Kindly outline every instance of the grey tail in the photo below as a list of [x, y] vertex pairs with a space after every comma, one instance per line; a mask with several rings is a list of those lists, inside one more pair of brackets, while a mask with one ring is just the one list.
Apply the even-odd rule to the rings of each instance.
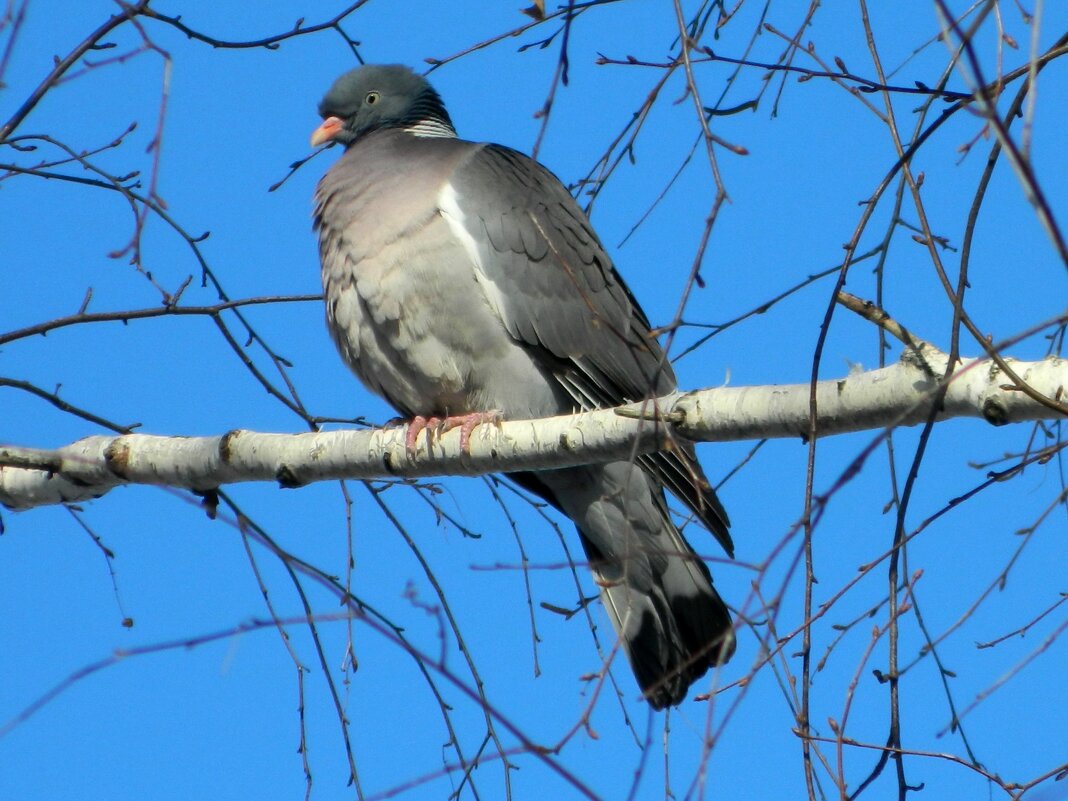
[[671, 523], [667, 523], [678, 547], [666, 555], [666, 568], [660, 579], [647, 586], [628, 580], [627, 559], [605, 558], [587, 537], [581, 536], [605, 607], [619, 637], [643, 696], [658, 710], [681, 703], [692, 684], [706, 674], [710, 667], [725, 663], [734, 653], [736, 644], [731, 615], [713, 585], [706, 565], [700, 560]]
[[575, 522], [603, 602], [644, 697], [656, 710], [681, 703], [690, 686], [712, 667], [726, 662], [735, 652], [735, 637], [730, 612], [716, 591], [706, 564], [699, 558], [670, 519], [659, 484], [640, 467], [628, 462], [515, 475], [511, 478], [555, 505]]

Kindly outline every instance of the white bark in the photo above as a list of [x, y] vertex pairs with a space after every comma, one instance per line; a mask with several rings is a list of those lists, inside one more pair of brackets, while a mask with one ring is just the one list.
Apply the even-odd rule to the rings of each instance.
[[[431, 448], [422, 434], [415, 454], [405, 453], [403, 428], [275, 435], [240, 430], [213, 437], [168, 437], [139, 434], [89, 437], [55, 451], [0, 446], [0, 503], [13, 509], [84, 500], [102, 495], [115, 486], [134, 483], [207, 490], [232, 482], [270, 480], [291, 487], [322, 480], [479, 474], [565, 466], [627, 458], [664, 447], [673, 432], [692, 440], [718, 441], [807, 436], [810, 426], [810, 384], [707, 389], [658, 399], [661, 421], [655, 421], [651, 403], [548, 419], [484, 424], [474, 431], [467, 454], [460, 452], [458, 430], [435, 438]], [[893, 366], [816, 384], [816, 436], [921, 423], [928, 418], [933, 396], [948, 363], [945, 354], [925, 345], [923, 360], [913, 353]], [[936, 418], [979, 417], [994, 425], [1041, 419], [1056, 419], [1063, 415], [1014, 387], [990, 360], [968, 360], [954, 374]], [[1068, 361], [1053, 358], [1037, 362], [1006, 361], [1026, 384], [1046, 397], [1059, 400], [1068, 381]]]

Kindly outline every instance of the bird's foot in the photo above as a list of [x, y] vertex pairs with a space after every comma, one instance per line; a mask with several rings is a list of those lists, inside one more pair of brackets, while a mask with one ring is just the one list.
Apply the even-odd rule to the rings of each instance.
[[416, 450], [416, 443], [419, 435], [423, 430], [427, 430], [427, 443], [429, 448], [431, 441], [431, 435], [433, 430], [432, 423], [436, 425], [437, 418], [432, 417], [428, 418], [421, 415], [416, 415], [408, 424], [405, 439], [405, 447], [409, 458], [414, 457]]
[[470, 440], [473, 430], [478, 426], [485, 423], [499, 424], [504, 419], [501, 410], [490, 410], [483, 412], [478, 412], [446, 418], [442, 421], [441, 428], [442, 433], [457, 427], [460, 427], [460, 443], [461, 453], [470, 454]]
[[500, 423], [504, 417], [498, 409], [484, 412], [475, 412], [463, 415], [441, 417], [433, 416], [428, 418], [421, 415], [414, 417], [409, 423], [405, 438], [405, 446], [409, 456], [414, 456], [419, 435], [425, 430], [427, 435], [427, 447], [431, 447], [435, 433], [439, 436], [455, 428], [460, 428], [460, 448], [463, 453], [470, 454], [470, 438], [474, 428], [483, 423]]

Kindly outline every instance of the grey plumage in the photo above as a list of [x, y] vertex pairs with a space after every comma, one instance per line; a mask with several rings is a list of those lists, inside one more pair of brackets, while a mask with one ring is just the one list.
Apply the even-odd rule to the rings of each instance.
[[[342, 75], [319, 106], [324, 119], [312, 142], [338, 141], [348, 149], [318, 184], [315, 205], [328, 326], [341, 355], [362, 381], [407, 416], [458, 416], [495, 410], [512, 419], [534, 418], [623, 403], [670, 392], [676, 385], [674, 374], [635, 299], [622, 281], [581, 209], [555, 176], [528, 157], [509, 148], [459, 140], [439, 96], [424, 79], [402, 66], [369, 66]], [[686, 442], [669, 452], [628, 462], [511, 475], [516, 482], [553, 504], [575, 522], [606, 606], [645, 697], [658, 709], [682, 701], [691, 683], [734, 652], [734, 636], [729, 612], [713, 587], [709, 571], [671, 521], [662, 489], [666, 487], [681, 499], [731, 553], [727, 517]]]

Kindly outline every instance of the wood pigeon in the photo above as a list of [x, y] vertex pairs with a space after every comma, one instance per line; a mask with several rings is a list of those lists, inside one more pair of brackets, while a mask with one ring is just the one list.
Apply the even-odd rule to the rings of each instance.
[[[406, 442], [413, 447], [420, 429], [462, 426], [464, 441], [476, 424], [494, 418], [528, 419], [571, 413], [664, 395], [676, 389], [676, 379], [644, 313], [614, 267], [585, 214], [558, 179], [534, 160], [508, 147], [460, 140], [440, 97], [425, 79], [403, 66], [362, 66], [339, 77], [318, 107], [323, 121], [310, 138], [313, 145], [338, 142], [346, 151], [320, 181], [315, 196], [314, 226], [318, 233], [328, 327], [342, 357], [364, 384], [412, 419]], [[679, 441], [671, 451], [630, 461], [510, 474], [512, 480], [553, 505], [575, 523], [602, 599], [645, 698], [658, 710], [682, 702], [691, 683], [734, 653], [735, 639], [730, 613], [713, 586], [709, 570], [671, 521], [663, 488], [678, 496], [731, 554], [728, 518], [697, 462], [691, 444]]]

